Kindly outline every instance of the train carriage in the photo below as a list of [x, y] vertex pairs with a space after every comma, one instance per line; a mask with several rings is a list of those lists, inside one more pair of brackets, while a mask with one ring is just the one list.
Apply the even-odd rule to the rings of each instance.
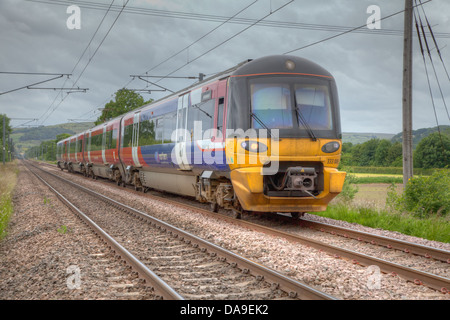
[[84, 135], [82, 132], [73, 138], [69, 139], [67, 159], [67, 168], [69, 172], [75, 172], [84, 173], [84, 162], [83, 153]]
[[57, 165], [61, 170], [66, 169], [68, 169], [68, 142], [70, 138], [67, 138], [62, 140], [57, 143], [57, 152], [56, 156], [57, 160]]
[[341, 133], [339, 108], [336, 84], [331, 74], [313, 62], [295, 56], [270, 56], [254, 60], [245, 61], [235, 67], [153, 103], [132, 111], [84, 133], [85, 148], [84, 157], [92, 175], [106, 177], [121, 183], [134, 185], [136, 190], [151, 188], [194, 197], [199, 201], [210, 203], [214, 212], [220, 207], [233, 209], [238, 217], [243, 211], [274, 212], [289, 212], [296, 216], [307, 211], [313, 212], [325, 210], [327, 205], [342, 189], [345, 173], [337, 170], [341, 152]]
[[118, 145], [120, 128], [120, 119], [115, 119], [95, 127], [83, 133], [85, 142], [86, 141], [83, 155], [85, 164], [85, 174], [94, 178], [99, 176], [105, 178], [115, 180], [118, 184], [123, 183], [119, 169], [121, 165], [119, 157], [119, 149]]

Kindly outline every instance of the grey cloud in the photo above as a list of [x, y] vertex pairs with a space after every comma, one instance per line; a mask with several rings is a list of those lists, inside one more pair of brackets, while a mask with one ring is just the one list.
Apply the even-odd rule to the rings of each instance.
[[[293, 53], [321, 64], [334, 75], [338, 84], [344, 132], [383, 132], [398, 133], [401, 129], [402, 37], [361, 33], [352, 33]], [[188, 45], [220, 23], [208, 22], [128, 13], [124, 12], [76, 85], [91, 89], [86, 93], [70, 94], [43, 124], [47, 125], [64, 122], [87, 113], [111, 99], [111, 95], [130, 81], [130, 74], [141, 74]], [[53, 5], [21, 0], [2, 0], [0, 4], [0, 39], [2, 46], [0, 71], [55, 72], [67, 73], [71, 71], [96, 29], [106, 11], [81, 8], [81, 30], [68, 30], [66, 26], [66, 6]], [[196, 75], [200, 72], [208, 74], [226, 69], [248, 58], [255, 58], [270, 54], [280, 54], [330, 36], [337, 32], [261, 26], [257, 25], [206, 55], [183, 68], [174, 75]], [[316, 1], [296, 0], [287, 7], [267, 18], [267, 20], [342, 26], [358, 26], [364, 24], [369, 16], [366, 12], [368, 5], [379, 5], [383, 16], [403, 9], [403, 1], [374, 0], [370, 1], [345, 0], [341, 1], [320, 0]], [[9, 94], [0, 96], [0, 112], [12, 117], [30, 116], [37, 117], [58, 105], [62, 96], [52, 91], [22, 90]], [[158, 1], [130, 0], [128, 6], [215, 15], [229, 17], [253, 1], [200, 0], [196, 1], [175, 0]], [[247, 26], [228, 23], [207, 37], [154, 70], [152, 74], [165, 75], [197, 57]], [[434, 126], [435, 122], [421, 57], [415, 40], [414, 48], [414, 128]], [[426, 12], [436, 32], [448, 32], [450, 25], [449, 17], [450, 3], [444, 0], [435, 0], [425, 5]], [[85, 65], [118, 13], [112, 11], [107, 17], [104, 24], [66, 86], [71, 86]], [[287, 0], [260, 0], [239, 17], [258, 19], [287, 2]], [[32, 83], [46, 77], [16, 76], [0, 75], [0, 91]], [[403, 30], [403, 14], [382, 21], [382, 29]], [[174, 91], [191, 84], [192, 80], [165, 79], [158, 83]], [[435, 91], [436, 103], [440, 124], [450, 124], [438, 95]], [[447, 102], [450, 97], [450, 85], [443, 76], [439, 60], [435, 55], [434, 60], [439, 70]], [[130, 83], [129, 88], [144, 88], [146, 84], [138, 79]], [[446, 64], [450, 68], [449, 47], [442, 49]], [[44, 85], [59, 87], [64, 84], [64, 78]], [[449, 38], [438, 38], [441, 49], [449, 44]], [[143, 97], [157, 99], [168, 93], [155, 93]], [[111, 1], [89, 0], [107, 4]], [[123, 1], [116, 1], [119, 6]]]

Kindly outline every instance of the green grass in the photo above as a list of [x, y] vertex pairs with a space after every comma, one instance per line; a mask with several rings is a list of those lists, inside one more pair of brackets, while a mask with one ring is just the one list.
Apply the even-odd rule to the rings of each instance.
[[13, 212], [13, 207], [12, 200], [13, 190], [16, 184], [17, 180], [18, 169], [16, 163], [8, 163], [5, 165], [0, 164], [0, 223], [0, 239], [4, 238], [9, 220]]
[[[364, 183], [356, 180], [365, 178], [375, 179], [382, 175], [374, 174], [351, 174], [350, 185], [354, 187], [356, 183], [357, 191], [351, 198], [346, 197], [345, 192], [341, 193], [328, 207], [326, 211], [314, 214], [330, 218], [359, 224], [374, 228], [400, 232], [400, 233], [436, 241], [450, 243], [450, 215], [445, 216], [436, 214], [427, 218], [417, 216], [404, 210], [391, 210], [386, 201], [389, 196], [389, 192], [395, 191], [397, 195], [405, 191], [401, 180], [395, 185], [395, 189], [391, 190], [392, 186], [385, 180], [377, 180], [379, 183]], [[388, 175], [380, 178], [397, 178]]]
[[384, 209], [370, 208], [362, 206], [346, 206], [342, 204], [338, 204], [328, 206], [327, 210], [323, 212], [318, 212], [313, 214], [339, 220], [348, 221], [346, 222], [355, 223], [374, 228], [380, 228], [385, 230], [396, 231], [404, 234], [436, 241], [450, 243], [450, 222], [448, 217], [434, 217], [426, 219], [420, 219], [406, 213], [391, 213]]
[[372, 175], [364, 174], [351, 174], [354, 175], [356, 179], [355, 179], [354, 183], [359, 184], [380, 183], [392, 184], [393, 183], [397, 184], [398, 183], [403, 183], [403, 178], [402, 176], [392, 175], [386, 175], [370, 174]]

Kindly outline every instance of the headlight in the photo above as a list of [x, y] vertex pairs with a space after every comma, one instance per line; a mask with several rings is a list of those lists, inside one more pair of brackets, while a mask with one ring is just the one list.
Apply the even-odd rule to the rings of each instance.
[[321, 150], [326, 153], [332, 153], [337, 151], [340, 147], [340, 143], [335, 141], [327, 143], [326, 144], [322, 146]]
[[266, 145], [262, 143], [255, 141], [250, 141], [246, 140], [248, 141], [243, 141], [241, 144], [242, 148], [243, 148], [248, 151], [253, 152], [264, 152], [268, 149]]

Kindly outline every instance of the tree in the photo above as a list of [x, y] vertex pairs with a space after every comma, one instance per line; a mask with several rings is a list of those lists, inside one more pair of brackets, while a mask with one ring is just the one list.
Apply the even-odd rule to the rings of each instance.
[[420, 141], [414, 153], [414, 165], [419, 168], [425, 168], [423, 169], [434, 168], [442, 168], [446, 166], [450, 165], [450, 139], [444, 135], [441, 135], [437, 132], [429, 135]]
[[55, 142], [58, 143], [58, 142], [67, 138], [71, 136], [71, 134], [66, 133], [63, 133], [56, 135], [56, 139]]
[[389, 150], [391, 146], [391, 142], [387, 140], [381, 140], [378, 145], [375, 151], [374, 158], [374, 165], [377, 166], [383, 166], [381, 167], [387, 166], [390, 164], [387, 157]]
[[395, 167], [402, 167], [403, 163], [403, 160], [402, 155], [403, 157], [402, 148], [402, 143], [400, 142], [394, 142], [390, 147], [388, 151], [386, 161], [388, 164], [388, 166]]
[[350, 142], [344, 142], [342, 145], [341, 157], [340, 166], [347, 166], [352, 165], [352, 152], [353, 144]]
[[352, 161], [353, 165], [360, 166], [370, 166], [374, 164], [375, 160], [375, 153], [377, 148], [380, 141], [379, 139], [372, 139], [361, 144], [355, 145], [352, 150]]
[[152, 102], [154, 100], [145, 101], [141, 95], [131, 90], [123, 88], [119, 90], [115, 93], [115, 101], [111, 101], [106, 104], [101, 114], [95, 122], [96, 126], [97, 125], [130, 111], [138, 108], [145, 104]]
[[[5, 153], [5, 157], [6, 161], [9, 161], [9, 157], [8, 154], [10, 146], [9, 145], [8, 140], [7, 140], [10, 135], [12, 131], [12, 129], [10, 125], [10, 119], [5, 115], [7, 114], [0, 114], [0, 162], [2, 161], [3, 155], [3, 138], [5, 138], [5, 149], [6, 147]], [[5, 117], [5, 137], [3, 137], [3, 120]]]

